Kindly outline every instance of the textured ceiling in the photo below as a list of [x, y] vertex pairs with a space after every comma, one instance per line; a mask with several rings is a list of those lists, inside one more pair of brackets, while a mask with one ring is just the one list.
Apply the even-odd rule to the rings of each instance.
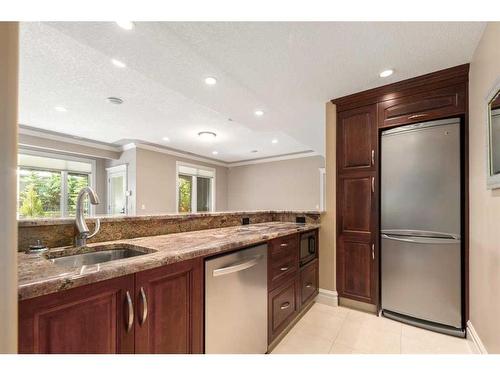
[[[228, 162], [313, 150], [324, 154], [324, 105], [329, 99], [468, 62], [482, 34], [484, 23], [352, 23], [333, 22], [313, 23], [213, 23], [173, 22], [137, 23], [133, 31], [125, 31], [112, 22], [66, 22], [62, 23], [21, 23], [20, 122], [29, 126], [110, 143], [122, 143], [130, 139], [153, 143]], [[207, 143], [199, 140], [197, 133], [204, 130], [215, 131], [218, 135], [215, 141]], [[389, 66], [397, 72], [387, 79], [379, 79], [378, 73]], [[118, 96], [125, 101], [119, 106], [106, 103], [105, 97]], [[207, 76], [215, 76], [219, 82], [214, 86], [206, 86], [202, 80]], [[110, 63], [111, 57], [126, 62], [127, 67], [121, 70]], [[256, 118], [253, 113], [256, 108], [265, 110], [264, 117]], [[67, 112], [56, 112], [54, 106], [66, 106]], [[280, 140], [277, 144], [270, 143], [273, 138]], [[170, 138], [169, 143], [161, 140], [166, 136]]]

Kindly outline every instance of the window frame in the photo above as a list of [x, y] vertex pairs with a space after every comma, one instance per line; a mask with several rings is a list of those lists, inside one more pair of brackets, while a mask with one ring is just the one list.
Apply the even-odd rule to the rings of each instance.
[[[197, 213], [197, 177], [210, 178], [211, 180], [210, 207], [209, 211], [202, 211], [205, 212], [216, 212], [216, 168], [188, 163], [186, 162], [176, 161], [176, 212], [179, 213], [179, 189], [180, 183], [179, 174], [192, 176], [191, 201], [191, 211], [188, 213]], [[182, 166], [193, 168], [206, 171], [213, 173], [213, 177], [209, 177], [205, 176], [186, 173], [180, 173], [179, 170]]]
[[[96, 190], [96, 159], [84, 158], [71, 155], [55, 153], [22, 148], [18, 148], [18, 155], [22, 154], [26, 155], [42, 157], [54, 159], [87, 163], [91, 165], [91, 172], [87, 173], [78, 171], [45, 168], [27, 167], [23, 167], [18, 164], [16, 169], [17, 175], [17, 217], [19, 220], [19, 205], [20, 193], [19, 189], [20, 177], [20, 169], [24, 168], [32, 170], [57, 172], [61, 173], [61, 190], [60, 205], [61, 217], [68, 217], [68, 203], [67, 201], [68, 197], [67, 182], [68, 174], [74, 173], [77, 174], [87, 174], [89, 179], [89, 185], [92, 189]], [[89, 216], [95, 216], [95, 205], [89, 205]]]

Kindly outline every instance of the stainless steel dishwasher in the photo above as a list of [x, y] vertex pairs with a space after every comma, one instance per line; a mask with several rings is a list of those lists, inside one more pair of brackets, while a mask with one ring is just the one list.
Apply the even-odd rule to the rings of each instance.
[[205, 352], [210, 354], [221, 353], [265, 353], [267, 349], [267, 245], [260, 245], [206, 260], [205, 265]]

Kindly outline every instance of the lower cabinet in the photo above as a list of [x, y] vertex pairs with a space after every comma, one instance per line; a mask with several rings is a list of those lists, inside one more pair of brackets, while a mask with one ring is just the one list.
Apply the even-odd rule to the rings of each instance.
[[203, 353], [203, 271], [201, 259], [195, 259], [145, 271], [138, 273], [23, 301], [19, 305], [19, 352], [47, 354], [54, 353], [94, 353], [101, 354], [124, 353]]
[[136, 302], [138, 313], [135, 329], [135, 352], [148, 354], [173, 353], [179, 354], [194, 353], [203, 353], [203, 277], [202, 258], [191, 260], [145, 271], [136, 274]]
[[295, 278], [292, 278], [271, 292], [268, 297], [268, 308], [269, 318], [268, 329], [269, 343], [273, 341], [288, 325], [293, 319], [295, 317], [299, 307], [298, 292], [297, 283]]
[[300, 301], [301, 305], [307, 304], [310, 301], [318, 294], [319, 284], [318, 271], [318, 260], [316, 259], [301, 268], [300, 274]]
[[25, 354], [32, 353], [46, 354], [59, 353], [63, 354], [70, 353], [86, 354], [99, 353], [105, 354], [120, 353], [134, 353], [134, 312], [132, 299], [134, 295], [134, 275], [129, 275], [44, 296], [19, 302], [19, 353]]

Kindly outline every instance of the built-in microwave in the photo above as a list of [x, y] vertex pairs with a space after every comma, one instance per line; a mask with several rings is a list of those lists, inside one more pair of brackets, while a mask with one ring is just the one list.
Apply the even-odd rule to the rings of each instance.
[[301, 234], [300, 239], [300, 264], [301, 266], [315, 259], [317, 250], [317, 231], [306, 232]]

